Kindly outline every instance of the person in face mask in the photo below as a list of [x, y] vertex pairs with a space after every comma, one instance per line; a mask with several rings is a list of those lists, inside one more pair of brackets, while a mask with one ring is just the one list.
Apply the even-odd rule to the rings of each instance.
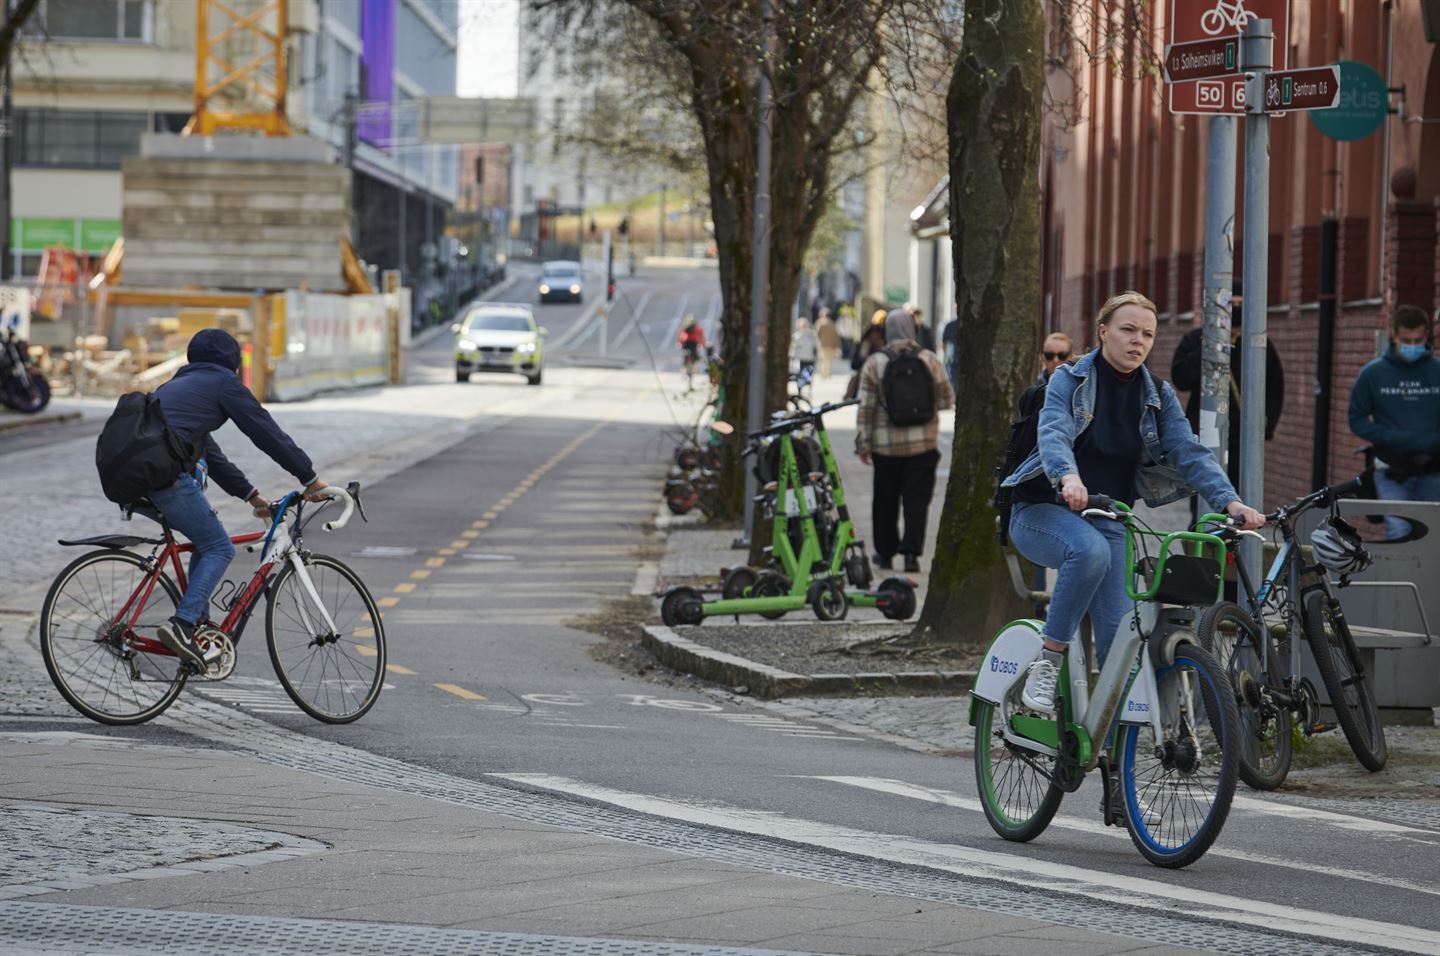
[[[1383, 355], [1367, 364], [1358, 375], [1350, 396], [1348, 417], [1350, 430], [1373, 446], [1375, 455], [1375, 486], [1382, 500], [1440, 501], [1440, 362], [1433, 356], [1430, 322], [1424, 310], [1414, 306], [1398, 306], [1392, 319], [1391, 344]], [[1385, 516], [1386, 540], [1407, 538], [1412, 526], [1400, 517]]]

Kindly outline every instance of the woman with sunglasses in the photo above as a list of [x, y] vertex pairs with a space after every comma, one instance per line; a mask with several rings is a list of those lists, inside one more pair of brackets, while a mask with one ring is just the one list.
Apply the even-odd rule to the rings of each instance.
[[1070, 360], [1073, 349], [1073, 342], [1069, 336], [1062, 332], [1054, 332], [1047, 336], [1042, 345], [1042, 370], [1037, 380], [1039, 384], [1047, 381], [1056, 368]]

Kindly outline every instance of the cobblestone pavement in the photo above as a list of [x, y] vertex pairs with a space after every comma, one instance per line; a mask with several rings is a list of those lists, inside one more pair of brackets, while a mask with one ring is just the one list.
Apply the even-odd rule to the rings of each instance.
[[175, 875], [174, 868], [197, 872], [229, 865], [249, 865], [264, 862], [259, 855], [268, 852], [274, 861], [325, 848], [319, 842], [227, 823], [101, 811], [61, 810], [47, 806], [0, 806], [0, 873], [4, 873], [0, 898], [98, 886], [121, 881], [113, 878], [129, 873], [133, 879], [153, 878], [160, 867], [166, 875]]

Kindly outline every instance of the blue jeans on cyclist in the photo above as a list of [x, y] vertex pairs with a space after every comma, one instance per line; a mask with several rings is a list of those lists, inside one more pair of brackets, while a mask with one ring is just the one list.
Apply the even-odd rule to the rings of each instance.
[[173, 529], [181, 533], [196, 546], [190, 563], [188, 584], [175, 615], [191, 627], [206, 617], [211, 595], [222, 579], [235, 554], [235, 548], [197, 480], [191, 474], [184, 474], [170, 487], [152, 492], [149, 496]]
[[1075, 638], [1084, 615], [1089, 614], [1099, 666], [1103, 668], [1118, 627], [1133, 605], [1126, 592], [1125, 569], [1126, 531], [1121, 522], [1084, 518], [1061, 504], [1015, 502], [1010, 521], [1010, 537], [1021, 554], [1036, 565], [1059, 569], [1043, 632], [1046, 638], [1066, 645]]

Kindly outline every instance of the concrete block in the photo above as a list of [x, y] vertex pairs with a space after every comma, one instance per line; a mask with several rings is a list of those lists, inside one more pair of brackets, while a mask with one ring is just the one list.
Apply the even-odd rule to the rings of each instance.
[[149, 133], [142, 136], [140, 151], [142, 157], [172, 159], [210, 159], [249, 162], [275, 161], [328, 164], [335, 162], [335, 148], [329, 144], [303, 135], [278, 137], [232, 135], [210, 136], [185, 136], [163, 133]]

